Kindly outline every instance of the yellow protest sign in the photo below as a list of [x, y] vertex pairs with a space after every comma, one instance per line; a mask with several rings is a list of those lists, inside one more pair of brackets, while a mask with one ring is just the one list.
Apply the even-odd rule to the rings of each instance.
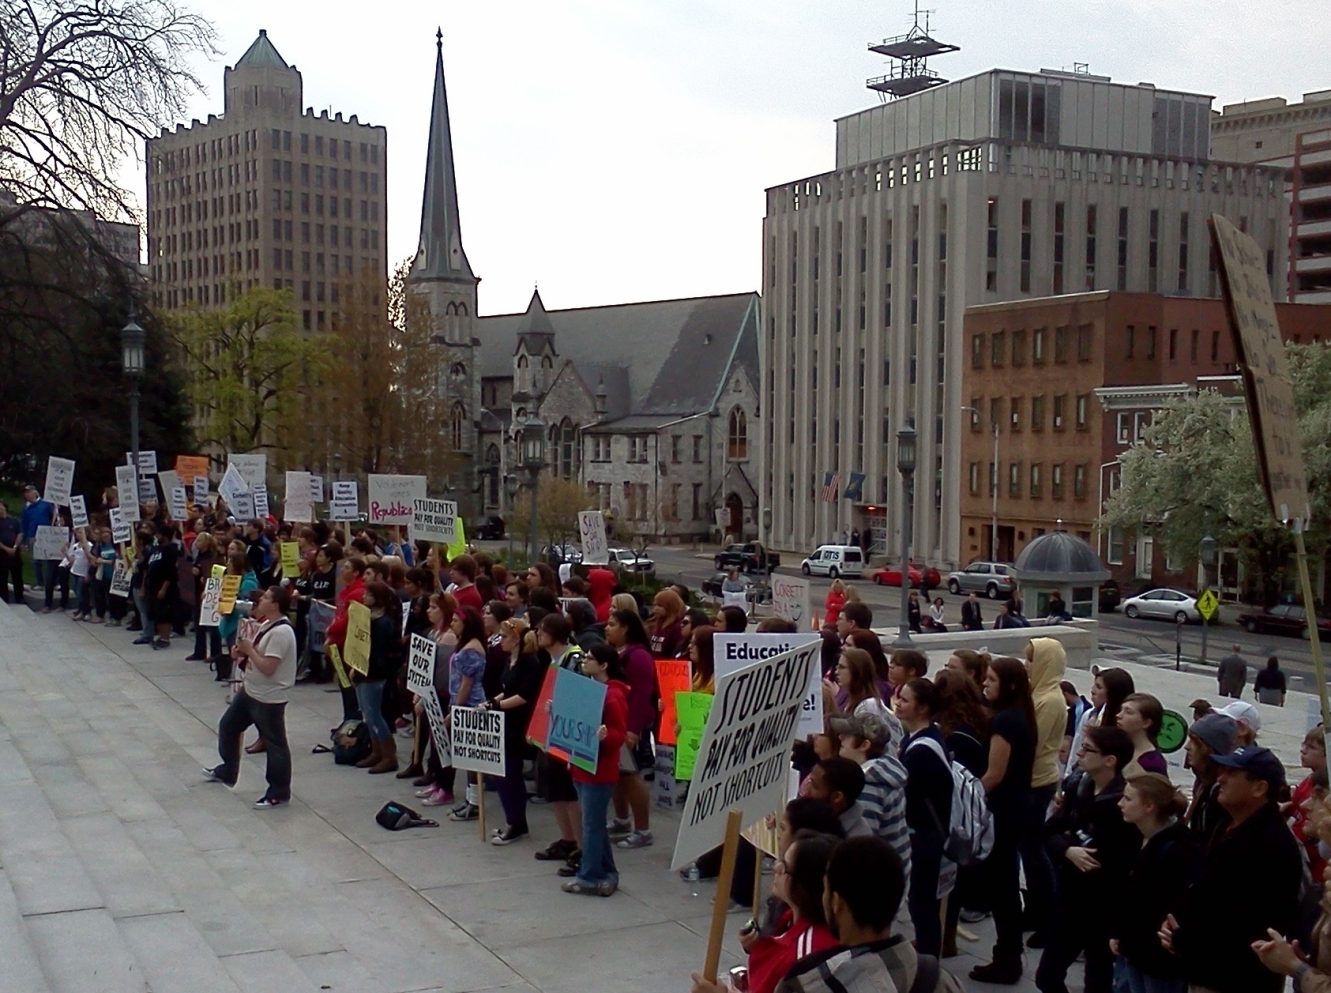
[[299, 573], [300, 547], [298, 542], [280, 542], [282, 576], [295, 580]]
[[240, 575], [223, 575], [221, 595], [218, 608], [219, 612], [223, 615], [230, 615], [234, 609], [242, 579]]
[[222, 579], [225, 574], [225, 565], [221, 563], [216, 563], [211, 567], [210, 578]]
[[457, 516], [455, 526], [456, 533], [454, 542], [447, 546], [447, 556], [450, 561], [455, 558], [467, 552], [467, 543], [462, 516]]
[[329, 644], [327, 647], [327, 653], [333, 667], [337, 684], [340, 688], [344, 689], [350, 687], [351, 683], [343, 664], [340, 652], [335, 644]]
[[347, 632], [344, 661], [346, 665], [364, 675], [368, 674], [370, 655], [370, 641], [371, 611], [364, 604], [353, 601], [348, 604], [347, 619]]

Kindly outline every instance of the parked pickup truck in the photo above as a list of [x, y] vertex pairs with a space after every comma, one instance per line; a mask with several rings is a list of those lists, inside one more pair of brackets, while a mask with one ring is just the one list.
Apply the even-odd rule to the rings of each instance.
[[760, 542], [747, 542], [729, 545], [715, 556], [715, 568], [719, 571], [734, 567], [745, 573], [770, 573], [780, 565], [779, 554], [767, 550]]

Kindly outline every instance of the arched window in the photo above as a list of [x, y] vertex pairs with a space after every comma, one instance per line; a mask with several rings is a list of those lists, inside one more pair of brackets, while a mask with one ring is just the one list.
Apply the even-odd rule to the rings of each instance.
[[541, 360], [541, 367], [543, 371], [548, 371], [552, 369], [553, 365], [552, 357], [548, 355], [544, 355]]
[[465, 365], [461, 363], [454, 363], [450, 370], [450, 377], [455, 381], [459, 381], [465, 378], [466, 374]]
[[445, 312], [445, 316], [454, 316], [457, 312], [457, 307], [455, 303], [450, 302], [446, 305]]
[[500, 452], [496, 445], [492, 444], [487, 448], [486, 457], [487, 466], [491, 471], [488, 476], [487, 487], [487, 505], [497, 507], [500, 501], [500, 474], [499, 470], [501, 462]]
[[570, 479], [574, 478], [575, 471], [576, 433], [574, 425], [569, 418], [564, 418], [559, 427], [559, 435], [557, 453], [559, 468], [559, 473], [563, 478]]
[[450, 430], [452, 447], [455, 452], [464, 450], [466, 414], [465, 407], [461, 402], [455, 402], [452, 408], [450, 418]]
[[736, 407], [731, 410], [729, 417], [728, 444], [728, 458], [732, 460], [742, 460], [747, 459], [747, 419], [743, 409]]
[[458, 316], [467, 316], [468, 310], [466, 303], [460, 302], [456, 304], [456, 312]]
[[528, 358], [525, 352], [520, 354], [517, 359], [517, 388], [518, 392], [526, 393], [530, 391], [529, 368]]

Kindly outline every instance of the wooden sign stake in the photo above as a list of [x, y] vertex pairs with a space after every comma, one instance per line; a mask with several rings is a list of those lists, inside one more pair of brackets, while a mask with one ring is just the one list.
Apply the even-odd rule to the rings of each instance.
[[741, 829], [742, 813], [739, 809], [731, 809], [728, 815], [720, 874], [717, 880], [708, 945], [704, 966], [703, 975], [709, 982], [716, 983], [720, 956]]

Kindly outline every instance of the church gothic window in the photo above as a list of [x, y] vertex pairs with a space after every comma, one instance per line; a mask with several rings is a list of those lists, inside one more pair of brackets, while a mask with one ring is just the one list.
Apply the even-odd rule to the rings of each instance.
[[450, 421], [451, 446], [454, 451], [464, 451], [466, 413], [464, 405], [460, 402], [456, 402], [452, 407]]
[[728, 442], [728, 458], [732, 460], [742, 460], [747, 459], [747, 419], [743, 409], [736, 407], [731, 410], [729, 417]]

